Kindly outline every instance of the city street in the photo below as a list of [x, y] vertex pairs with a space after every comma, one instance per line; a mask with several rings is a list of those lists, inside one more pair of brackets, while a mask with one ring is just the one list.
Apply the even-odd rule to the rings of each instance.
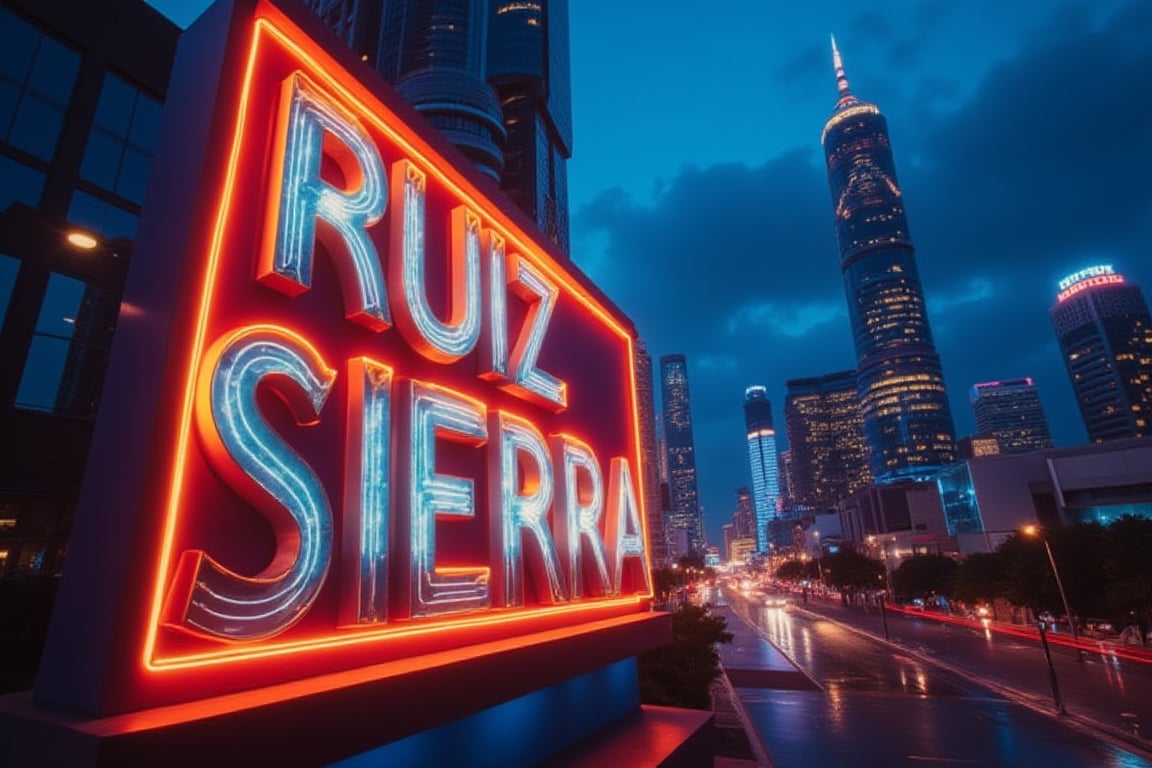
[[[724, 664], [751, 723], [776, 766], [889, 766], [925, 764], [1134, 768], [1152, 765], [1152, 753], [1089, 728], [1082, 717], [1053, 717], [1045, 661], [1039, 648], [1020, 639], [987, 637], [967, 629], [937, 625], [926, 620], [890, 616], [890, 634], [902, 647], [874, 638], [845, 625], [855, 620], [870, 633], [873, 617], [858, 609], [832, 604], [765, 607], [757, 593], [745, 596], [731, 590], [703, 595], [728, 622], [736, 640], [720, 649]], [[1094, 695], [1110, 703], [1092, 707], [1093, 719], [1117, 707], [1137, 706], [1149, 691], [1149, 669], [1121, 663], [1106, 665], [1098, 660], [1076, 662], [1069, 651], [1053, 649], [1062, 686], [1068, 677], [1066, 702], [1070, 712], [1086, 711]], [[1006, 683], [1032, 692], [1026, 698], [989, 687]]]
[[[986, 683], [1001, 685], [1024, 695], [1044, 709], [1055, 709], [1051, 684], [1042, 647], [1034, 633], [1007, 634], [990, 629], [962, 626], [923, 616], [888, 611], [889, 638], [895, 643], [981, 678]], [[1085, 654], [1080, 662], [1073, 648], [1054, 642], [1049, 646], [1063, 704], [1069, 716], [1088, 719], [1106, 729], [1130, 729], [1133, 722], [1152, 725], [1152, 663], [1123, 658], [1106, 646]], [[814, 600], [798, 607], [879, 636], [883, 636], [883, 620], [877, 607], [845, 606], [836, 601]]]

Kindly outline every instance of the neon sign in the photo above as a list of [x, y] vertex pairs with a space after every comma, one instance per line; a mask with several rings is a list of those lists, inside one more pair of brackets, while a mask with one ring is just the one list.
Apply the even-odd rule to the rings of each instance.
[[[161, 651], [167, 631], [228, 643], [201, 656], [245, 656], [235, 642], [276, 638], [307, 617], [329, 578], [335, 549], [356, 562], [339, 581], [342, 622], [381, 625], [533, 604], [557, 606], [583, 598], [649, 593], [642, 525], [633, 477], [634, 450], [601, 457], [589, 444], [558, 432], [546, 438], [539, 418], [567, 410], [569, 382], [542, 366], [554, 313], [563, 287], [529, 246], [510, 254], [504, 232], [482, 220], [482, 199], [433, 203], [428, 159], [373, 134], [359, 103], [343, 98], [323, 74], [299, 68], [279, 80], [271, 149], [272, 191], [263, 207], [263, 242], [253, 280], [224, 262], [251, 259], [243, 249], [222, 248], [201, 311], [208, 324], [205, 351], [192, 353], [197, 388], [191, 415], [200, 451], [230, 492], [261, 512], [275, 539], [268, 564], [256, 574], [225, 564], [204, 547], [173, 537], [164, 545], [176, 568], [157, 579], [158, 621], [151, 631], [154, 651]], [[275, 393], [300, 427], [333, 419], [345, 423], [345, 466], [339, 488], [326, 480], [269, 420], [259, 395], [263, 387]], [[320, 260], [327, 259], [336, 272], [346, 326], [294, 316], [293, 304], [315, 289]], [[337, 334], [370, 349], [389, 335], [428, 362], [412, 370], [381, 344], [376, 355], [335, 359], [321, 340]], [[271, 289], [282, 324], [250, 321], [241, 301], [217, 302], [253, 290], [245, 282]], [[479, 547], [446, 563], [437, 546], [455, 523], [480, 523]], [[441, 471], [452, 445], [487, 456], [483, 473]], [[169, 512], [181, 527], [194, 513], [195, 490], [183, 485], [172, 496]], [[267, 151], [250, 121], [235, 164], [242, 169], [248, 153]], [[222, 226], [252, 216], [235, 194], [225, 199]], [[536, 419], [489, 407], [497, 393], [508, 394]], [[327, 403], [346, 377], [345, 413], [336, 417]], [[432, 272], [438, 268], [447, 301], [435, 306]], [[260, 21], [253, 46], [277, 36], [272, 25]], [[447, 230], [445, 254], [434, 254], [434, 226]], [[472, 375], [463, 377], [440, 366], [471, 362]], [[629, 558], [639, 560], [638, 579], [624, 582]], [[157, 667], [180, 661], [158, 652], [149, 662]], [[355, 548], [334, 545], [338, 524]], [[343, 491], [342, 516], [335, 513], [332, 497]], [[481, 481], [488, 485], [486, 499], [476, 492]], [[565, 480], [557, 484], [554, 456]], [[605, 469], [611, 492], [602, 494]], [[595, 564], [587, 578], [581, 563]]]
[[647, 557], [630, 324], [583, 279], [562, 266], [423, 135], [307, 37], [275, 6], [260, 2], [252, 19], [239, 10], [230, 35], [244, 49], [216, 117], [224, 153], [189, 194], [214, 206], [202, 216], [203, 251], [188, 245], [180, 278], [188, 299], [175, 310], [164, 410], [144, 496], [155, 503], [137, 514], [157, 523], [139, 629], [137, 696], [128, 708], [189, 699], [386, 662], [645, 612], [652, 594]]
[[1080, 270], [1061, 279], [1059, 285], [1058, 302], [1062, 302], [1068, 298], [1086, 289], [1103, 285], [1120, 284], [1125, 282], [1122, 275], [1115, 273], [1112, 265], [1097, 265]]
[[1058, 286], [1060, 290], [1065, 290], [1075, 283], [1091, 277], [1115, 274], [1112, 266], [1107, 264], [1088, 267], [1066, 276], [1060, 280]]

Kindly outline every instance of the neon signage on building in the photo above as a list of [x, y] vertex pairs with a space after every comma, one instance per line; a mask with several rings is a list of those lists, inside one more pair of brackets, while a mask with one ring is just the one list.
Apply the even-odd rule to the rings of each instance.
[[[177, 533], [196, 519], [202, 489], [186, 480], [195, 470], [177, 466], [169, 506], [170, 529], [157, 582], [149, 664], [161, 667], [190, 659], [167, 651], [164, 633], [177, 631], [209, 642], [194, 659], [246, 656], [250, 641], [276, 639], [307, 618], [328, 581], [339, 596], [339, 614], [317, 638], [332, 639], [368, 625], [381, 634], [424, 620], [645, 595], [649, 590], [631, 413], [622, 414], [623, 439], [595, 444], [596, 422], [568, 416], [571, 401], [603, 398], [595, 359], [566, 361], [574, 324], [592, 324], [619, 337], [614, 386], [631, 391], [628, 334], [531, 244], [485, 217], [487, 205], [438, 172], [441, 163], [391, 135], [379, 112], [350, 94], [268, 20], [256, 22], [233, 161], [220, 212], [218, 251], [210, 258], [197, 325], [204, 330], [190, 356], [187, 407], [182, 431], [186, 464], [202, 457], [218, 478], [208, 496], [234, 496], [259, 514], [274, 536], [268, 564], [256, 573], [228, 563], [197, 537]], [[327, 421], [337, 439], [323, 449], [343, 456], [338, 472], [322, 472], [289, 438]], [[262, 206], [240, 192], [248, 168], [271, 166]], [[282, 431], [265, 412], [285, 406], [295, 424]], [[236, 231], [262, 221], [258, 252]], [[304, 304], [321, 280], [331, 281], [326, 297]], [[557, 328], [553, 316], [566, 301], [569, 328]], [[255, 117], [272, 114], [271, 141]], [[455, 525], [472, 527], [471, 535], [449, 531]], [[318, 277], [321, 260], [331, 268]]]
[[1124, 277], [1116, 273], [1111, 265], [1097, 265], [1080, 270], [1061, 279], [1058, 284], [1059, 289], [1058, 302], [1062, 302], [1068, 298], [1086, 289], [1099, 286], [1124, 283]]

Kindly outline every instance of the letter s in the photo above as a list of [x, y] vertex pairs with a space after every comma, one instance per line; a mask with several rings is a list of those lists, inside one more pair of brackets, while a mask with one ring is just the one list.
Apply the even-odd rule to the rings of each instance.
[[198, 549], [183, 552], [166, 602], [165, 624], [196, 634], [232, 640], [256, 640], [275, 635], [298, 621], [309, 609], [326, 577], [332, 553], [332, 515], [329, 500], [317, 476], [302, 458], [277, 435], [258, 410], [257, 387], [263, 381], [288, 405], [299, 424], [315, 423], [337, 375], [303, 338], [276, 326], [255, 325], [239, 329], [220, 338], [206, 353], [199, 375], [195, 412], [198, 432], [210, 463], [235, 491], [264, 512], [276, 536], [276, 552], [264, 571], [251, 577], [235, 573]]

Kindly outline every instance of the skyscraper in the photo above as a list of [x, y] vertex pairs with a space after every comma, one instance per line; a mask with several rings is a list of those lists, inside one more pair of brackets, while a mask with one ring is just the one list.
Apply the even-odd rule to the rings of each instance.
[[751, 490], [745, 486], [737, 489], [737, 499], [736, 508], [733, 515], [733, 522], [736, 538], [755, 538], [756, 519]]
[[534, 219], [541, 232], [556, 244], [566, 256], [569, 252], [569, 225], [566, 163], [573, 151], [567, 0], [492, 0], [487, 57], [487, 80], [496, 90], [502, 112], [506, 137], [501, 187], [522, 210]]
[[667, 560], [667, 542], [664, 531], [660, 489], [661, 481], [655, 418], [655, 399], [653, 381], [652, 361], [642, 340], [636, 341], [634, 356], [640, 439], [640, 450], [644, 463], [641, 469], [644, 487], [645, 508], [647, 513], [648, 547], [649, 556], [654, 567], [663, 567]]
[[1053, 442], [1037, 389], [1030, 378], [1015, 379], [974, 384], [971, 392], [970, 401], [978, 434], [993, 435], [998, 439], [1000, 451], [1004, 453], [1022, 452], [1053, 447]]
[[[660, 357], [663, 419], [671, 510], [665, 520], [670, 542], [677, 541], [676, 532], [683, 532], [687, 547], [694, 552], [702, 553], [706, 544], [697, 487], [697, 476], [692, 425], [687, 362], [683, 354], [674, 354]], [[676, 551], [668, 553], [674, 559], [688, 552]]]
[[1056, 304], [1049, 310], [1089, 439], [1095, 442], [1111, 439], [1152, 435], [1152, 323], [1147, 302], [1139, 286], [1128, 282], [1109, 265], [1098, 265], [1081, 270], [1061, 280]]
[[758, 385], [746, 388], [744, 408], [756, 522], [757, 551], [768, 552], [767, 530], [769, 521], [777, 517], [777, 502], [779, 494], [776, 434], [772, 419], [771, 406], [765, 387]]
[[857, 383], [865, 438], [870, 452], [870, 468], [877, 482], [926, 477], [955, 458], [954, 431], [940, 360], [934, 346], [884, 116], [874, 104], [861, 100], [851, 93], [839, 53], [833, 40], [834, 65], [840, 97], [821, 134], [835, 216], [835, 228], [857, 360]]
[[566, 256], [569, 250], [569, 225], [566, 164], [572, 153], [572, 123], [567, 0], [536, 0], [532, 2], [490, 0], [304, 0], [310, 8], [472, 160], [479, 169], [497, 180], [512, 200]]
[[848, 370], [817, 377], [790, 380], [786, 382], [785, 420], [790, 452], [790, 497], [793, 504], [808, 511], [824, 511], [835, 507], [838, 501], [865, 487], [871, 480], [868, 464], [868, 451], [864, 439], [854, 371]]
[[306, 0], [307, 4], [355, 50], [364, 45], [361, 55], [448, 139], [460, 149], [482, 172], [499, 181], [503, 165], [502, 147], [505, 135], [500, 108], [494, 91], [485, 80], [488, 3], [484, 0]]

